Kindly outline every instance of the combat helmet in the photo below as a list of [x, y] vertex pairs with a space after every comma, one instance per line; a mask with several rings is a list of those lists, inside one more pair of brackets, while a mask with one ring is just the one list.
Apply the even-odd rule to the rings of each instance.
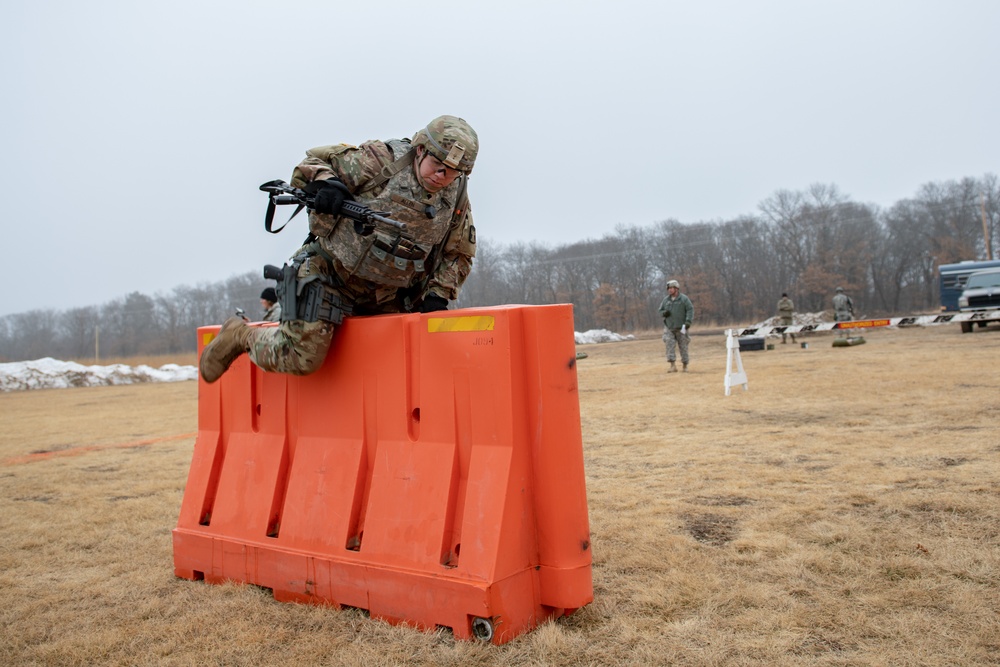
[[666, 288], [675, 287], [679, 289], [680, 286], [678, 281], [676, 280], [669, 280], [666, 284]]
[[411, 143], [415, 146], [424, 146], [427, 151], [447, 166], [461, 171], [467, 174], [471, 173], [478, 153], [479, 146], [478, 137], [474, 129], [463, 119], [449, 115], [442, 115], [431, 121], [425, 128], [418, 131], [414, 136]]

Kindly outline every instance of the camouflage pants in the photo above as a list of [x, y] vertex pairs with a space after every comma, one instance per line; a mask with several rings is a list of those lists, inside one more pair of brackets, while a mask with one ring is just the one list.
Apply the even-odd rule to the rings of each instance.
[[305, 322], [300, 320], [282, 321], [277, 327], [254, 328], [249, 351], [249, 356], [253, 363], [266, 371], [279, 372], [297, 375], [306, 375], [318, 370], [324, 361], [332, 340], [334, 325], [325, 321]]
[[[283, 318], [294, 317], [294, 313], [285, 313], [278, 327], [253, 328], [248, 354], [254, 364], [266, 371], [287, 373], [294, 375], [307, 375], [317, 370], [322, 366], [331, 343], [334, 330], [334, 324], [323, 320], [311, 322]], [[299, 268], [297, 275], [300, 283], [312, 276], [328, 276], [330, 270], [327, 261], [318, 255], [311, 255]]]
[[666, 345], [666, 354], [668, 361], [672, 362], [676, 360], [676, 348], [679, 347], [682, 363], [686, 365], [689, 363], [689, 346], [690, 338], [687, 333], [682, 333], [680, 329], [665, 329], [662, 337]]
[[[780, 317], [780, 326], [793, 326], [793, 317]], [[786, 340], [786, 335], [790, 335], [794, 344], [796, 342], [796, 338], [794, 333], [789, 333], [787, 334], [783, 332], [782, 335], [782, 342], [784, 343]]]

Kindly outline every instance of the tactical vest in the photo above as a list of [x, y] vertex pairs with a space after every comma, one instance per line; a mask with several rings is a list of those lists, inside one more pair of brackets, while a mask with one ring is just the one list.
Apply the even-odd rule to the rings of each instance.
[[[404, 288], [413, 285], [435, 267], [427, 265], [437, 259], [430, 256], [436, 245], [442, 242], [448, 233], [462, 178], [437, 193], [427, 193], [419, 183], [411, 163], [406, 164], [379, 189], [377, 181], [374, 188], [363, 187], [356, 199], [374, 210], [387, 212], [389, 217], [407, 224], [405, 232], [377, 220], [373, 233], [365, 236], [357, 233], [352, 220], [309, 211], [310, 231], [317, 237], [321, 248], [333, 261], [333, 270], [347, 287], [362, 281], [383, 287]], [[396, 161], [413, 150], [408, 142], [394, 140], [387, 142]]]

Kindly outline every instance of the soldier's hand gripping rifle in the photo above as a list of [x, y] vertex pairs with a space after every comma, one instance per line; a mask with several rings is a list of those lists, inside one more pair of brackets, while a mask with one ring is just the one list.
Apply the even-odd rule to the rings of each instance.
[[[278, 233], [304, 208], [314, 208], [315, 195], [302, 189], [296, 188], [281, 180], [272, 180], [261, 185], [260, 190], [268, 193], [269, 199], [265, 220], [265, 230], [271, 233]], [[358, 234], [368, 236], [374, 231], [375, 221], [379, 221], [402, 230], [407, 228], [405, 223], [389, 218], [385, 212], [375, 211], [351, 199], [344, 201], [338, 214], [354, 221], [354, 228]], [[272, 230], [273, 217], [277, 205], [297, 204], [296, 209], [285, 224], [278, 228]]]

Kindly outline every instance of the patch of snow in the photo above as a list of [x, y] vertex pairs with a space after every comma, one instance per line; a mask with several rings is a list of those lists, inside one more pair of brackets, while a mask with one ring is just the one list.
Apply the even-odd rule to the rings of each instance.
[[[796, 312], [793, 316], [793, 325], [798, 326], [803, 325], [813, 325], [831, 321], [826, 311], [811, 313], [802, 313]], [[751, 326], [750, 328], [759, 328], [767, 326], [780, 326], [780, 316], [774, 316]], [[781, 334], [771, 334], [775, 336]]]
[[611, 342], [618, 342], [630, 340], [634, 340], [634, 335], [625, 335], [617, 334], [605, 329], [596, 329], [581, 333], [579, 332], [574, 332], [575, 344], [587, 344]]
[[[40, 389], [119, 385], [154, 382], [171, 382], [197, 380], [198, 372], [195, 366], [164, 365], [158, 369], [143, 365], [133, 367], [121, 364], [106, 366], [93, 365], [89, 366], [47, 358], [22, 362], [0, 363], [0, 392]], [[590, 344], [634, 340], [635, 336], [617, 334], [605, 329], [574, 332], [575, 344]]]
[[31, 361], [7, 363], [0, 363], [0, 392], [38, 389], [117, 385], [153, 382], [171, 382], [193, 380], [197, 379], [197, 368], [193, 366], [180, 366], [176, 364], [166, 364], [158, 369], [143, 365], [132, 367], [121, 364], [106, 366], [86, 366], [73, 362], [58, 361], [49, 357]]

